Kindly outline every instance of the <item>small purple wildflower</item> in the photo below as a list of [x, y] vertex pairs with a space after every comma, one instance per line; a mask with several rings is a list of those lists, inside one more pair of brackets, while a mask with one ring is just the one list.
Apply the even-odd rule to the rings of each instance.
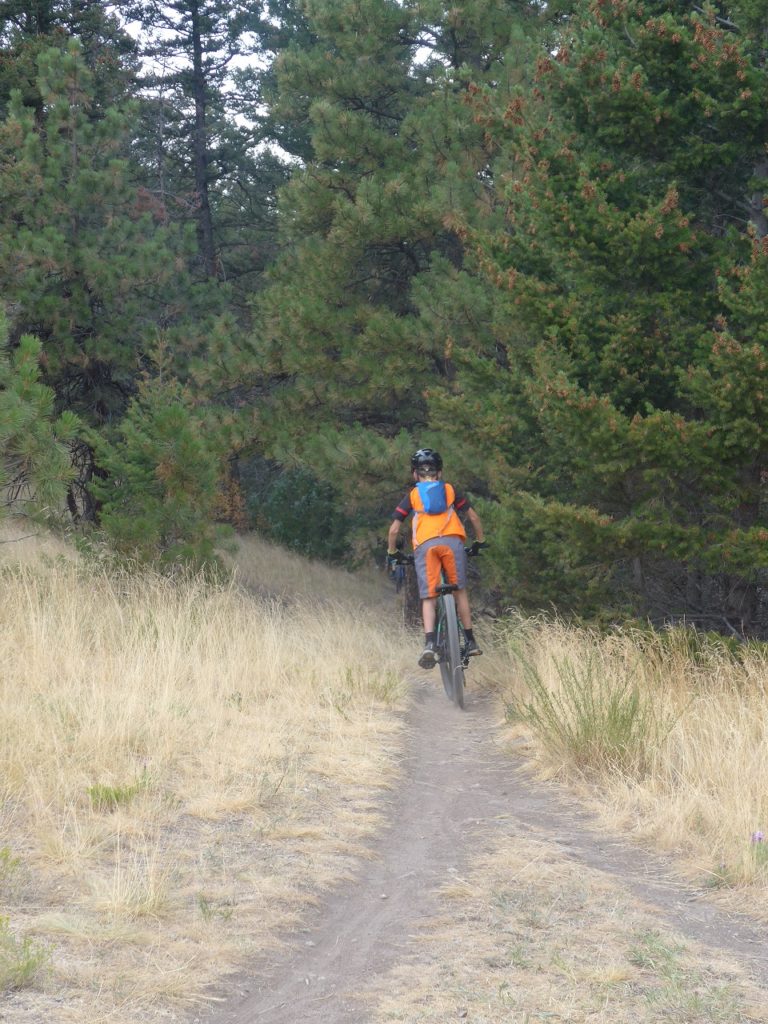
[[763, 842], [765, 838], [764, 832], [758, 830], [752, 833], [751, 837], [751, 841], [753, 844]]

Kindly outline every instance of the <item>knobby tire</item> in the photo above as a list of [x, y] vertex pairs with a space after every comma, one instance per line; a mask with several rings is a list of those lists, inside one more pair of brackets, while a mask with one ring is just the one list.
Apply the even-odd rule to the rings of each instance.
[[444, 687], [446, 694], [450, 700], [454, 700], [453, 674], [451, 670], [450, 655], [447, 632], [447, 621], [444, 602], [445, 598], [439, 597], [437, 604], [436, 643], [438, 658], [438, 663]]
[[454, 597], [450, 594], [445, 594], [438, 600], [438, 646], [440, 658], [439, 664], [445, 690], [449, 698], [460, 708], [464, 708], [464, 673], [461, 652], [461, 641]]

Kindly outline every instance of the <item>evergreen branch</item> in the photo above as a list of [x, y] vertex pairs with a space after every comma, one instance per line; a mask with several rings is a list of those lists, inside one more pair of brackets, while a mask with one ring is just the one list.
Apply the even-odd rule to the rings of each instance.
[[341, 98], [346, 102], [351, 110], [356, 111], [363, 111], [372, 115], [372, 116], [393, 121], [398, 124], [403, 120], [402, 115], [391, 114], [372, 106], [361, 99], [356, 97], [342, 96]]
[[[719, 15], [715, 15], [714, 19], [719, 25], [728, 30], [740, 34], [741, 31], [737, 24]], [[695, 4], [691, 6], [693, 10], [704, 17], [708, 16], [706, 11], [702, 8]]]
[[635, 40], [632, 36], [629, 30], [629, 27], [625, 19], [623, 23], [624, 32], [629, 42], [633, 49], [637, 49], [637, 44]]

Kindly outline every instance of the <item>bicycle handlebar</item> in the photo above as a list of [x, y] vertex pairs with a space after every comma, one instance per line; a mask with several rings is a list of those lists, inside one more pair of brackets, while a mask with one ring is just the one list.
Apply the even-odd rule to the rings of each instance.
[[[399, 551], [396, 554], [387, 556], [393, 564], [402, 564], [413, 565], [415, 561], [415, 554], [405, 554]], [[481, 553], [481, 549], [475, 549], [473, 544], [469, 546], [465, 546], [464, 550], [468, 557], [479, 557]], [[488, 546], [484, 541], [483, 546]]]

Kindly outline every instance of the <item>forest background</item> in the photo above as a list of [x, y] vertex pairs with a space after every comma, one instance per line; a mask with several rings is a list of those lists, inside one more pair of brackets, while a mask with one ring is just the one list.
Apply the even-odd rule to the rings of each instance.
[[765, 312], [768, 277], [768, 13], [762, 0], [712, 4], [677, 0], [465, 0], [277, 0], [273, 2], [0, 0], [0, 477], [6, 513], [60, 521], [85, 539], [98, 527], [119, 553], [167, 564], [210, 561], [224, 525], [257, 529], [305, 554], [343, 563], [370, 557], [406, 481], [409, 453], [422, 444], [441, 449], [449, 476], [471, 492], [492, 541], [484, 575], [498, 602], [612, 622], [634, 617], [764, 638], [768, 635], [768, 329]]

